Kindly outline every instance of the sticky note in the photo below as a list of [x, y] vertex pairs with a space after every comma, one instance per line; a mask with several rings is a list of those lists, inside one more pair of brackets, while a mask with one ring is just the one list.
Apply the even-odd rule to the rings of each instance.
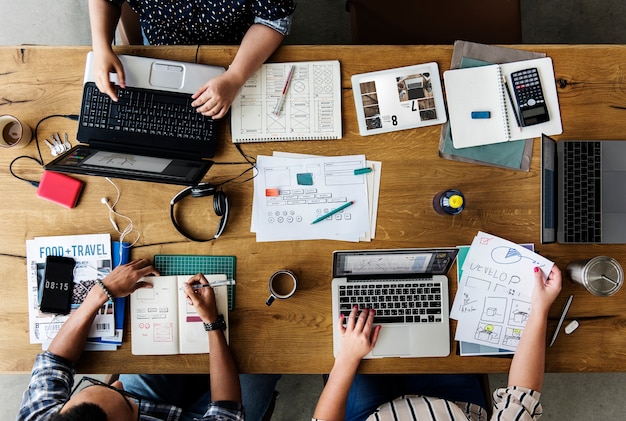
[[311, 173], [298, 173], [297, 176], [297, 184], [300, 185], [313, 185], [313, 174]]

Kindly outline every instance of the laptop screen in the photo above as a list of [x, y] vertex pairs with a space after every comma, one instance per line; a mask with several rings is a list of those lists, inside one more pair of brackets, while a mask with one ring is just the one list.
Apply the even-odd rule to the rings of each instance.
[[541, 206], [541, 243], [554, 243], [556, 240], [557, 224], [556, 203], [556, 141], [543, 134], [541, 146], [541, 192], [540, 196]]
[[459, 249], [453, 248], [444, 249], [401, 249], [379, 250], [339, 251], [333, 252], [333, 277], [355, 277], [377, 275], [411, 275], [416, 274], [443, 275], [447, 274], [455, 260]]

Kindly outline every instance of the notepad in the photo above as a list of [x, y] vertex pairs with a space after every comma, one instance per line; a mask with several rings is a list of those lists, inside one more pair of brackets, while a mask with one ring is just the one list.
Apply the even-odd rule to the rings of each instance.
[[[187, 302], [186, 295], [180, 289], [184, 283], [188, 281], [191, 276], [169, 276], [145, 277], [141, 280], [152, 284], [153, 288], [140, 288], [130, 295], [131, 317], [131, 347], [133, 355], [158, 355], [200, 353], [210, 353], [208, 337], [201, 319], [192, 305]], [[214, 287], [215, 296], [219, 315], [223, 315], [228, 326], [228, 299], [226, 286]], [[226, 275], [204, 275], [209, 282], [226, 280]], [[227, 341], [229, 337], [227, 329], [225, 333]]]
[[[233, 143], [311, 140], [323, 140], [340, 139], [342, 135], [341, 110], [341, 77], [339, 60], [278, 63], [266, 63], [248, 79], [233, 102], [231, 109], [231, 131]], [[278, 113], [273, 113], [274, 109], [281, 100], [282, 92], [290, 69], [293, 64], [294, 71], [287, 89], [282, 107]]]
[[[461, 148], [539, 137], [544, 133], [562, 134], [562, 127], [552, 61], [549, 57], [537, 59], [444, 71], [444, 80], [453, 145], [457, 148]], [[505, 81], [510, 85], [510, 74], [516, 71], [536, 67], [540, 76], [543, 92], [550, 118], [548, 122], [525, 127], [519, 127], [511, 101], [508, 97]], [[477, 119], [472, 117], [473, 112], [489, 112], [490, 117]]]

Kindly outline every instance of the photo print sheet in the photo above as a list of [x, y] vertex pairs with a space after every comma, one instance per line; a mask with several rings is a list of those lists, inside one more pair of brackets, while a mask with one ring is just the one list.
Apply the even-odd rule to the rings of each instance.
[[355, 75], [351, 77], [360, 134], [363, 136], [392, 131], [401, 130], [444, 123], [447, 120], [441, 86], [439, 70], [436, 62]]

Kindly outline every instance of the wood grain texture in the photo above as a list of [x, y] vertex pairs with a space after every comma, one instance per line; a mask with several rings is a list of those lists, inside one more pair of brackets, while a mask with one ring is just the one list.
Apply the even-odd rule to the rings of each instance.
[[[383, 161], [376, 239], [369, 243], [314, 241], [257, 243], [250, 229], [252, 183], [230, 183], [224, 188], [232, 203], [232, 215], [225, 233], [218, 241], [200, 244], [185, 241], [169, 222], [169, 201], [180, 187], [117, 180], [123, 194], [116, 210], [132, 218], [142, 235], [131, 256], [151, 258], [157, 253], [237, 255], [236, 309], [230, 314], [230, 343], [242, 373], [326, 373], [333, 364], [330, 282], [332, 250], [469, 245], [479, 229], [517, 242], [535, 242], [537, 250], [564, 269], [570, 261], [606, 254], [626, 265], [625, 246], [569, 246], [540, 244], [539, 171], [539, 143], [535, 141], [531, 172], [518, 172], [443, 160], [437, 155], [440, 126], [363, 137], [359, 136], [350, 82], [352, 74], [435, 61], [443, 72], [449, 68], [452, 46], [283, 46], [271, 57], [270, 61], [341, 60], [343, 99], [343, 140], [246, 144], [242, 149], [251, 156], [281, 151], [329, 155], [365, 153], [368, 159]], [[26, 288], [25, 241], [36, 236], [111, 232], [106, 209], [100, 202], [101, 197], [114, 198], [115, 190], [102, 178], [77, 176], [86, 182], [78, 208], [68, 210], [36, 198], [34, 188], [8, 174], [10, 160], [22, 154], [37, 156], [34, 142], [22, 150], [0, 150], [0, 163], [2, 239], [0, 243], [0, 372], [28, 372], [40, 347], [28, 344], [28, 320]], [[626, 46], [560, 46], [534, 45], [515, 47], [546, 52], [553, 60], [564, 131], [559, 139], [626, 139]], [[78, 114], [87, 47], [0, 47], [0, 114], [14, 114], [34, 128], [40, 119], [53, 114]], [[561, 334], [553, 347], [547, 350], [546, 371], [563, 372], [626, 371], [626, 290], [608, 298], [596, 298], [565, 279], [563, 291], [551, 310], [548, 332], [551, 336], [566, 296], [576, 294], [567, 319], [577, 318], [582, 326], [572, 335]], [[193, 373], [207, 370], [209, 355], [131, 356], [129, 332], [126, 328], [124, 344], [117, 352], [85, 353], [77, 368], [82, 373], [126, 372]], [[507, 372], [510, 359], [456, 356], [456, 344], [452, 341], [452, 354], [445, 358], [364, 360], [361, 372]], [[210, 199], [186, 200], [182, 223], [199, 236], [212, 236], [217, 223]], [[284, 267], [295, 272], [300, 282], [295, 297], [266, 306], [267, 280], [272, 273]], [[466, 194], [466, 210], [457, 217], [438, 216], [431, 207], [434, 193], [454, 186]], [[194, 61], [196, 47], [120, 47], [117, 52], [188, 61]], [[62, 118], [49, 118], [38, 126], [39, 141], [58, 131], [75, 140], [77, 122]], [[198, 62], [227, 66], [235, 55], [236, 47], [202, 47], [198, 50]], [[230, 140], [228, 120], [224, 120], [216, 162], [243, 162]], [[245, 169], [245, 165], [214, 165], [207, 178], [214, 182], [230, 179]], [[29, 160], [16, 163], [15, 171], [26, 178], [39, 179], [42, 169]], [[450, 274], [452, 294], [456, 291], [456, 268]], [[51, 159], [47, 148], [42, 144], [45, 162]]]

